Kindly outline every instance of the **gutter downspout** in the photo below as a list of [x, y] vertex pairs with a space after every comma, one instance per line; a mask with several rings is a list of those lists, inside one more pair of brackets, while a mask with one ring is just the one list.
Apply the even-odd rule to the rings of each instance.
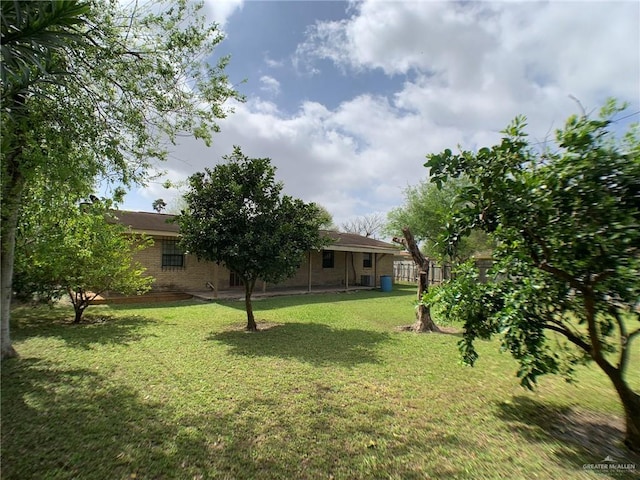
[[344, 260], [345, 284], [345, 291], [348, 291], [348, 265], [347, 256], [349, 252], [345, 251], [344, 254]]
[[311, 292], [312, 282], [312, 253], [310, 249], [308, 252], [308, 292]]

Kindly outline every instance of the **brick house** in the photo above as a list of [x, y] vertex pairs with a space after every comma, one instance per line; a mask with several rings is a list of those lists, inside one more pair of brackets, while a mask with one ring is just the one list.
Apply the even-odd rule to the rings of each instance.
[[[135, 259], [148, 269], [146, 273], [156, 279], [151, 288], [155, 291], [192, 292], [212, 290], [216, 293], [242, 288], [240, 280], [226, 268], [213, 262], [199, 261], [195, 256], [182, 251], [179, 245], [179, 225], [170, 222], [174, 215], [145, 212], [115, 211], [118, 222], [130, 228], [133, 233], [144, 234], [154, 240], [154, 245], [137, 253]], [[314, 287], [347, 289], [354, 286], [375, 287], [380, 285], [380, 276], [393, 276], [393, 260], [398, 248], [391, 244], [359, 235], [332, 231], [322, 231], [331, 241], [330, 245], [319, 251], [309, 251], [302, 260], [299, 269], [293, 277], [277, 284], [258, 283], [255, 289], [264, 291], [288, 289], [302, 289], [312, 292]]]

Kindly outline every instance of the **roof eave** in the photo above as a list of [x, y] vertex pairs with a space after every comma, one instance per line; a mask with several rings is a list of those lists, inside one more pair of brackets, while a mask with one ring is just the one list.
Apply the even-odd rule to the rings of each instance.
[[333, 245], [329, 245], [323, 249], [327, 250], [340, 251], [351, 252], [372, 253], [397, 254], [398, 250], [391, 248], [378, 247], [364, 246], [349, 246]]
[[169, 231], [154, 230], [140, 229], [130, 229], [131, 233], [155, 237], [153, 236], [160, 237], [179, 237], [181, 236], [179, 232]]

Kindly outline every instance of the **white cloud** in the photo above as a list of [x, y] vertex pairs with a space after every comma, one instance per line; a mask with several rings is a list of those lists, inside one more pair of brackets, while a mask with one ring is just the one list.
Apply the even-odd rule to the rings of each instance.
[[451, 2], [382, 2], [370, 1], [359, 4], [354, 15], [348, 20], [316, 23], [309, 31], [307, 40], [299, 46], [297, 54], [314, 68], [314, 59], [329, 59], [341, 68], [352, 72], [380, 69], [389, 75], [417, 74], [434, 91], [454, 91], [457, 97], [480, 95], [496, 98], [503, 96], [520, 106], [528, 101], [536, 105], [550, 92], [553, 97], [560, 91], [564, 95], [573, 94], [587, 103], [600, 104], [605, 94], [638, 100], [640, 41], [640, 6], [634, 2], [529, 2], [525, 3]]
[[271, 68], [281, 68], [285, 66], [285, 62], [282, 60], [276, 60], [270, 57], [268, 53], [264, 55], [264, 61], [267, 66]]
[[484, 23], [477, 20], [488, 11], [488, 4], [471, 3], [465, 8], [456, 7], [454, 3], [436, 2], [366, 2], [359, 5], [357, 13], [348, 20], [316, 23], [309, 31], [307, 40], [299, 46], [297, 54], [308, 61], [319, 59], [329, 59], [341, 67], [355, 70], [370, 69], [382, 69], [387, 75], [404, 74], [412, 70], [450, 75], [459, 82], [465, 82], [468, 77], [465, 73], [474, 71], [482, 60], [484, 53], [498, 41]]
[[[294, 115], [287, 115], [279, 111], [272, 103], [254, 100], [235, 106], [235, 113], [221, 122], [221, 132], [214, 137], [214, 144], [210, 149], [195, 140], [183, 140], [166, 165], [173, 180], [213, 166], [236, 145], [240, 145], [247, 156], [254, 157], [270, 157], [277, 168], [277, 178], [283, 181], [288, 194], [324, 205], [335, 216], [334, 220], [339, 223], [351, 217], [386, 210], [402, 202], [401, 192], [407, 185], [425, 177], [427, 171], [422, 165], [430, 144], [436, 149], [451, 145], [457, 136], [452, 129], [444, 128], [434, 141], [425, 138], [424, 133], [431, 130], [431, 126], [417, 117], [398, 110], [382, 97], [360, 96], [331, 110], [318, 103], [305, 101]], [[147, 195], [149, 200], [164, 196], [159, 186]]]
[[280, 82], [271, 76], [263, 75], [260, 79], [261, 86], [260, 90], [272, 95], [278, 95], [280, 92]]
[[204, 0], [205, 9], [208, 19], [215, 22], [224, 28], [228, 20], [234, 12], [242, 8], [244, 0]]
[[[248, 103], [235, 105], [235, 113], [220, 122], [221, 130], [210, 149], [193, 140], [184, 140], [166, 166], [173, 178], [182, 178], [207, 166], [211, 167], [238, 144], [249, 157], [271, 157], [288, 194], [325, 205], [338, 225], [354, 216], [387, 211], [403, 202], [403, 188], [426, 178], [425, 155], [461, 145], [466, 148], [489, 145], [499, 140], [499, 133], [518, 113], [527, 115], [533, 140], [540, 141], [578, 108], [569, 95], [575, 95], [587, 108], [598, 107], [610, 94], [631, 102], [633, 111], [639, 110], [640, 88], [640, 4], [629, 2], [474, 3], [420, 2], [369, 2], [353, 5], [351, 17], [341, 21], [316, 23], [297, 52], [297, 61], [306, 61], [310, 71], [319, 69], [314, 59], [331, 60], [349, 76], [377, 69], [398, 80], [398, 85], [390, 94], [360, 93], [331, 108], [318, 102], [302, 101], [294, 114], [284, 113], [273, 99], [252, 98]], [[279, 89], [279, 81], [266, 75], [259, 80], [268, 98]], [[163, 196], [153, 188], [148, 200]]]

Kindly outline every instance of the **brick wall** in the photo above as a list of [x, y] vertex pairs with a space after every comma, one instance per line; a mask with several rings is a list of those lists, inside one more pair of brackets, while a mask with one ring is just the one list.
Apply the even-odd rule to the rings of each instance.
[[[393, 275], [393, 255], [374, 254], [372, 266], [367, 268], [363, 266], [364, 254], [357, 252], [350, 252], [334, 251], [334, 268], [322, 268], [322, 253], [314, 251], [311, 254], [311, 264], [312, 286], [329, 286], [344, 285], [347, 274], [349, 286], [362, 285], [362, 275], [370, 276], [370, 286], [374, 286], [374, 277], [376, 286], [380, 286], [380, 275]], [[276, 285], [267, 285], [266, 290], [287, 287], [301, 287], [306, 288], [308, 284], [309, 262], [307, 254], [303, 260], [299, 269], [295, 276]], [[345, 276], [345, 262], [347, 267]]]
[[147, 268], [145, 274], [154, 277], [155, 280], [151, 287], [155, 291], [200, 291], [207, 290], [207, 282], [214, 283], [215, 264], [208, 262], [200, 261], [193, 255], [185, 255], [184, 268], [174, 267], [162, 267], [162, 238], [154, 238], [154, 245], [137, 253], [134, 258]]
[[[230, 273], [223, 265], [219, 266], [212, 262], [198, 261], [195, 255], [184, 255], [184, 267], [162, 267], [163, 237], [154, 238], [154, 245], [135, 254], [135, 259], [147, 268], [145, 274], [152, 276], [155, 280], [151, 288], [155, 291], [203, 291], [211, 289], [206, 284], [214, 285], [220, 290], [230, 289]], [[363, 275], [371, 276], [371, 287], [375, 278], [375, 285], [380, 286], [380, 275], [393, 275], [393, 254], [373, 254], [373, 265], [369, 268], [363, 266], [364, 254], [338, 251], [334, 253], [334, 268], [322, 268], [322, 252], [311, 251], [311, 264], [312, 286], [326, 286], [345, 285], [345, 261], [347, 266], [349, 285], [360, 285]], [[264, 284], [260, 281], [256, 285], [256, 290], [268, 290], [291, 287], [307, 288], [309, 280], [309, 253], [302, 260], [299, 269], [293, 277], [278, 284]], [[168, 236], [166, 240], [175, 240]]]

